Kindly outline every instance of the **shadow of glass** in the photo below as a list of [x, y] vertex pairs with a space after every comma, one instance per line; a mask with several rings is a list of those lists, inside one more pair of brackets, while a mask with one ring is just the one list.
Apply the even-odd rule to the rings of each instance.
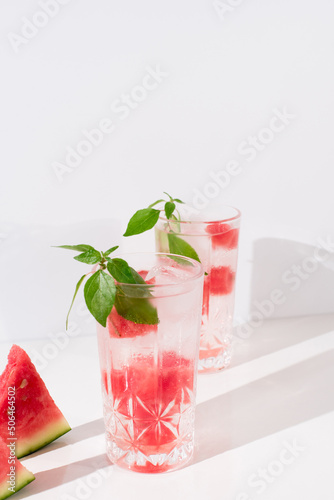
[[92, 437], [103, 434], [105, 432], [103, 419], [102, 418], [81, 425], [74, 428], [65, 435], [60, 437], [60, 438], [34, 453], [24, 458], [30, 458], [48, 453], [51, 451], [65, 447], [79, 442]]
[[248, 322], [240, 325], [234, 329], [234, 354], [232, 358], [231, 368], [253, 360], [271, 354], [280, 350], [300, 343], [334, 330], [334, 314], [327, 315], [319, 315], [299, 317], [293, 317], [271, 320], [267, 320], [260, 325], [254, 328]]
[[253, 256], [252, 276], [250, 290], [250, 306], [249, 321], [234, 327], [234, 353], [231, 366], [237, 366], [241, 364], [278, 351], [334, 330], [334, 254], [330, 244], [323, 240], [319, 239], [318, 246], [311, 245], [289, 239], [275, 238], [264, 238], [254, 241]]
[[240, 388], [200, 404], [196, 407], [195, 434], [195, 453], [193, 463], [197, 463], [217, 455], [244, 445], [334, 410], [334, 349], [281, 371], [246, 385]]
[[73, 428], [71, 432], [64, 436], [64, 445], [74, 444], [81, 441], [98, 435], [104, 434], [105, 431], [103, 418], [101, 418], [81, 425]]
[[18, 492], [16, 497], [17, 499], [24, 498], [44, 492], [62, 485], [79, 479], [98, 470], [108, 467], [112, 467], [112, 465], [105, 454], [96, 456], [52, 469], [40, 472], [35, 474], [35, 480], [26, 488]]

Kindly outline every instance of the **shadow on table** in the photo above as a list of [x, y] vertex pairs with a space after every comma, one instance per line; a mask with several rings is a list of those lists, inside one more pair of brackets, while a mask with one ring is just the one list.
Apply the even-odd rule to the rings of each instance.
[[92, 437], [104, 434], [104, 423], [103, 418], [101, 418], [81, 425], [74, 428], [66, 434], [62, 436], [57, 440], [53, 442], [41, 449], [25, 458], [30, 458], [41, 455], [45, 453], [68, 446]]
[[[97, 470], [112, 466], [105, 453], [97, 456], [75, 462], [59, 467], [53, 469], [40, 472], [35, 475], [36, 480], [27, 487], [17, 493], [15, 498], [19, 499], [28, 497], [59, 486], [78, 479], [92, 473]], [[62, 448], [104, 433], [104, 423], [102, 418], [81, 425], [74, 428], [66, 435], [35, 453], [24, 458], [30, 458], [47, 453], [56, 449]]]
[[235, 348], [231, 366], [235, 366], [299, 343], [327, 332], [334, 330], [334, 260], [333, 243], [319, 238], [316, 246], [293, 240], [281, 238], [262, 238], [255, 241], [253, 245], [252, 268], [252, 276], [250, 286], [249, 322], [237, 325], [233, 331]]
[[101, 418], [81, 425], [73, 428], [71, 432], [64, 437], [65, 445], [74, 444], [81, 441], [104, 433], [105, 431], [103, 418]]
[[94, 472], [108, 467], [112, 467], [112, 465], [105, 454], [93, 457], [49, 470], [40, 472], [35, 474], [36, 480], [23, 490], [18, 492], [16, 498], [19, 500], [51, 489], [79, 479]]
[[[254, 328], [249, 323], [245, 323], [234, 328], [234, 350], [231, 364], [231, 368], [273, 353], [319, 336], [334, 330], [334, 314], [328, 314], [326, 315], [318, 315], [267, 320], [261, 325]], [[238, 336], [245, 334], [245, 339]]]
[[334, 349], [281, 371], [253, 382], [235, 390], [198, 405], [196, 410], [195, 439], [195, 453], [193, 463], [197, 463], [222, 453], [239, 447], [290, 427], [309, 420], [334, 410]]

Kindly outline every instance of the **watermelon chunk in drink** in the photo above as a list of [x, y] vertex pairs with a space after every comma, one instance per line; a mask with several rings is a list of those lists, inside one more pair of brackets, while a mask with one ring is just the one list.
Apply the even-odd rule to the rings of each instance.
[[235, 279], [235, 272], [231, 270], [230, 266], [219, 266], [217, 267], [212, 267], [209, 271], [206, 281], [209, 285], [207, 289], [213, 295], [228, 295], [233, 291]]
[[231, 228], [230, 224], [220, 222], [216, 222], [207, 225], [206, 229], [207, 233], [212, 234], [211, 238], [213, 249], [221, 247], [230, 250], [237, 248], [238, 244], [239, 232], [239, 228]]
[[132, 321], [125, 318], [118, 313], [114, 306], [111, 312], [107, 319], [107, 327], [109, 331], [110, 336], [113, 337], [131, 338], [144, 335], [148, 333], [157, 331], [157, 325], [152, 325], [136, 323]]

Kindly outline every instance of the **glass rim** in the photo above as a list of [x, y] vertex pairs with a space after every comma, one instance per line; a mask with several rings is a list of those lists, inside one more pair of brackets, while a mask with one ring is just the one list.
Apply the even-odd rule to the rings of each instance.
[[241, 211], [235, 207], [234, 206], [226, 205], [222, 205], [222, 208], [228, 208], [232, 209], [236, 211], [236, 215], [232, 217], [212, 219], [210, 220], [189, 220], [191, 221], [181, 220], [167, 219], [167, 217], [162, 215], [159, 215], [159, 220], [161, 220], [165, 222], [173, 222], [186, 225], [199, 225], [204, 224], [208, 225], [209, 224], [222, 223], [235, 221], [241, 218]]
[[[176, 256], [181, 259], [193, 265], [193, 269], [196, 270], [195, 274], [185, 278], [178, 282], [169, 283], [165, 284], [132, 283], [116, 282], [120, 285], [131, 288], [138, 287], [143, 289], [148, 288], [154, 288], [158, 289], [161, 288], [178, 287], [201, 278], [204, 274], [204, 270], [202, 264], [194, 259], [181, 255], [164, 252], [125, 252], [123, 253], [118, 253], [112, 258], [124, 258], [126, 261], [126, 257], [137, 256], [160, 256], [165, 257]], [[177, 262], [174, 260], [175, 264]]]

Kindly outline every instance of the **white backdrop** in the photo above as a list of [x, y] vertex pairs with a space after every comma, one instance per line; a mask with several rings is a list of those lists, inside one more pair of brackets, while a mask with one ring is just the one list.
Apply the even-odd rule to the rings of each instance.
[[[0, 10], [1, 60], [1, 103], [0, 262], [0, 340], [42, 337], [61, 330], [75, 281], [82, 273], [82, 266], [49, 245], [80, 242], [111, 246], [118, 243], [130, 214], [159, 198], [165, 190], [202, 208], [212, 202], [236, 205], [243, 213], [237, 288], [236, 321], [242, 323], [257, 310], [270, 317], [334, 312], [334, 276], [333, 125], [334, 103], [333, 90], [334, 4], [329, 0], [227, 0], [113, 1], [101, 0], [2, 0]], [[88, 319], [77, 311], [74, 316], [84, 334], [94, 330]], [[136, 248], [153, 245], [152, 234], [136, 239]], [[273, 289], [280, 292], [281, 301], [271, 306]], [[135, 243], [126, 241], [126, 249]]]

